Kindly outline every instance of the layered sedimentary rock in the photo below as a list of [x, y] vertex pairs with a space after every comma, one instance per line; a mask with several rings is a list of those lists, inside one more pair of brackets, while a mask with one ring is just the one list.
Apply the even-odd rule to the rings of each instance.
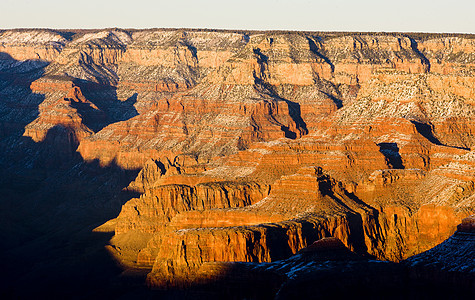
[[[473, 297], [474, 291], [473, 278], [470, 274], [473, 268], [473, 237], [466, 231], [459, 231], [441, 244], [428, 251], [410, 258], [402, 263], [384, 262], [366, 258], [351, 251], [337, 238], [325, 238], [318, 240], [286, 259], [274, 261], [270, 263], [234, 262], [205, 262], [194, 275], [195, 286], [188, 287], [188, 290], [195, 290], [197, 295], [205, 293], [209, 296], [229, 298], [240, 298], [249, 297], [281, 299], [306, 298], [314, 298], [317, 289], [319, 297], [332, 298], [336, 297], [340, 298], [355, 297], [359, 298], [372, 297], [376, 294], [388, 292], [390, 300], [411, 297], [425, 297], [444, 298], [448, 297], [467, 298]], [[461, 225], [467, 225], [470, 221], [465, 218]]]
[[322, 237], [337, 237], [352, 251], [382, 259], [398, 261], [431, 248], [451, 235], [461, 219], [473, 213], [475, 196], [475, 91], [474, 86], [475, 44], [472, 36], [420, 34], [370, 34], [271, 32], [235, 32], [196, 30], [131, 30], [112, 29], [82, 31], [16, 30], [0, 32], [0, 147], [6, 154], [1, 162], [7, 167], [18, 160], [28, 170], [40, 167], [52, 168], [57, 161], [87, 164], [101, 167], [116, 166], [124, 170], [141, 171], [123, 192], [141, 194], [124, 204], [119, 215], [98, 230], [112, 230], [116, 233], [108, 248], [128, 265], [151, 268], [148, 281], [152, 286], [167, 287], [186, 285], [198, 278], [199, 270], [218, 262], [269, 262], [287, 258]]
[[80, 140], [92, 134], [94, 132], [85, 125], [85, 118], [90, 118], [92, 122], [100, 122], [100, 119], [105, 117], [101, 111], [92, 103], [85, 98], [82, 93], [80, 88], [73, 86], [65, 97], [48, 106], [40, 107], [40, 112], [39, 117], [25, 128], [24, 136], [30, 136], [34, 142], [40, 142], [44, 140], [49, 130], [55, 126], [59, 126], [67, 128], [71, 130], [71, 135], [74, 140], [71, 145], [73, 149], [77, 148]]

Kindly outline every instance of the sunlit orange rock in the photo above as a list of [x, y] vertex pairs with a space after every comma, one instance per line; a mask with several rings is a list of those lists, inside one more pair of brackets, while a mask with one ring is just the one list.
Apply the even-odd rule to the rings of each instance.
[[[416, 34], [350, 34], [345, 33], [241, 32], [202, 30], [132, 30], [110, 29], [69, 32], [27, 29], [0, 32], [2, 110], [0, 130], [3, 138], [21, 129], [22, 139], [39, 146], [52, 145], [56, 154], [66, 152], [69, 161], [79, 152], [78, 161], [140, 172], [124, 191], [138, 194], [124, 204], [118, 216], [104, 227], [113, 228], [115, 235], [107, 249], [131, 266], [151, 268], [147, 281], [154, 287], [186, 286], [201, 278], [203, 270], [209, 270], [206, 280], [219, 276], [221, 262], [268, 262], [288, 258], [297, 252], [319, 247], [325, 243], [382, 259], [398, 261], [431, 248], [452, 234], [460, 220], [474, 213], [475, 204], [474, 39], [456, 35]], [[470, 219], [464, 219], [458, 230], [470, 231]]]

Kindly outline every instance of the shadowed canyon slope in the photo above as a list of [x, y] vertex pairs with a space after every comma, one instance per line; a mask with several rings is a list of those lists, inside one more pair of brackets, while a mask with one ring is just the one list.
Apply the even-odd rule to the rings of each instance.
[[[69, 264], [47, 255], [49, 247], [63, 250], [65, 240], [72, 242], [66, 256], [99, 257], [105, 242], [91, 234], [103, 235], [109, 252], [124, 269], [140, 269], [147, 274], [147, 283], [154, 288], [186, 287], [215, 274], [214, 262], [269, 263], [287, 259], [321, 238], [334, 237], [363, 259], [374, 258], [399, 262], [436, 246], [453, 234], [462, 219], [475, 213], [475, 37], [471, 35], [354, 33], [242, 32], [203, 30], [126, 30], [116, 29], [73, 31], [33, 30], [0, 31], [0, 132], [2, 209], [0, 213], [4, 254], [21, 261], [28, 249], [43, 248], [34, 259], [40, 269], [7, 266], [19, 274], [14, 280], [16, 287], [41, 276], [41, 263], [47, 256], [59, 268], [67, 269]], [[116, 276], [119, 272], [111, 262], [110, 275]]]

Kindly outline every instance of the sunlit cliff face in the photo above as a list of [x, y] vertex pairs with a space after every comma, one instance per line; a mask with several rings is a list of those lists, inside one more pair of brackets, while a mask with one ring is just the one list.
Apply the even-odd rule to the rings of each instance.
[[[242, 32], [116, 29], [64, 32], [49, 30], [4, 31], [0, 33], [0, 138], [3, 172], [35, 187], [12, 198], [25, 204], [4, 221], [11, 229], [15, 219], [25, 219], [44, 234], [75, 239], [76, 225], [114, 234], [108, 245], [109, 252], [123, 267], [147, 269], [150, 287], [184, 287], [204, 278], [208, 281], [237, 269], [221, 262], [269, 263], [287, 259], [322, 238], [337, 237], [346, 248], [361, 256], [397, 262], [436, 246], [453, 234], [461, 219], [475, 212], [475, 39], [471, 36], [423, 34], [386, 34]], [[68, 215], [50, 227], [29, 209], [43, 204], [45, 214]], [[13, 195], [21, 189], [8, 180], [1, 184]], [[62, 233], [50, 229], [77, 222]], [[3, 207], [10, 208], [14, 200], [4, 200]]]

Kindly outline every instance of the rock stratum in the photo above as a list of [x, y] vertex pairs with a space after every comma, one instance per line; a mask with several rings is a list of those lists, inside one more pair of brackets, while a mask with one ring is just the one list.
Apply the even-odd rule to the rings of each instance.
[[[2, 253], [12, 258], [6, 269], [13, 272], [5, 293], [16, 296], [20, 286], [27, 285], [41, 277], [50, 262], [64, 275], [71, 266], [84, 268], [85, 260], [112, 255], [122, 269], [145, 273], [148, 286], [162, 290], [188, 287], [223, 279], [230, 265], [249, 275], [236, 280], [249, 281], [265, 275], [271, 278], [292, 278], [287, 271], [250, 270], [248, 265], [288, 260], [322, 238], [338, 238], [338, 248], [358, 256], [356, 270], [363, 270], [368, 258], [399, 262], [419, 254], [411, 263], [418, 266], [430, 260], [421, 254], [452, 236], [461, 220], [475, 213], [475, 37], [471, 35], [441, 34], [285, 32], [257, 32], [165, 29], [133, 30], [112, 29], [66, 31], [33, 29], [0, 31], [0, 142], [2, 174], [1, 189], [5, 196], [1, 203]], [[300, 281], [290, 282], [276, 296], [285, 298]], [[29, 268], [24, 260], [28, 252], [40, 249]], [[91, 231], [105, 237], [108, 253], [102, 254], [104, 239], [91, 237]], [[59, 279], [43, 279], [36, 285], [46, 287]], [[78, 263], [62, 259], [74, 255], [85, 259]], [[76, 276], [95, 273], [92, 266]], [[445, 245], [455, 245], [460, 238], [450, 238]], [[112, 285], [106, 275], [95, 280]], [[268, 281], [260, 282], [271, 289], [278, 288]], [[463, 281], [474, 273], [460, 272]], [[368, 268], [380, 268], [372, 260]], [[107, 265], [112, 275], [120, 272]], [[450, 275], [442, 269], [439, 278]], [[389, 269], [402, 267], [388, 263]]]

